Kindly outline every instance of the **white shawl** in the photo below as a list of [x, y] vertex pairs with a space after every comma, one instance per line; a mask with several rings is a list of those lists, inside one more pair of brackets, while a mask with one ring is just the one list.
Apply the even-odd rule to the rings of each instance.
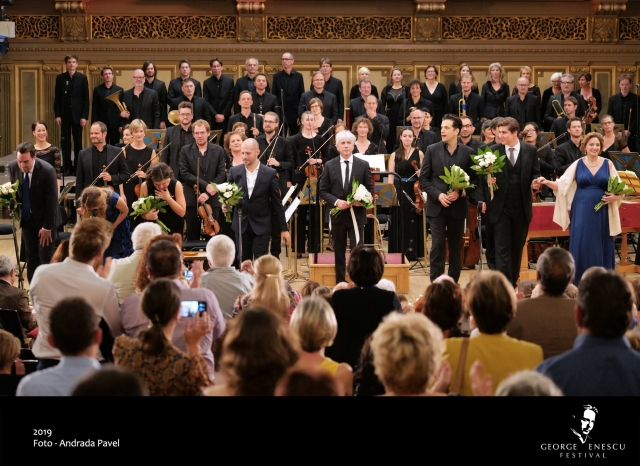
[[[557, 180], [558, 186], [558, 190], [556, 193], [556, 201], [554, 209], [553, 221], [562, 227], [563, 231], [566, 231], [570, 223], [569, 210], [571, 207], [577, 187], [575, 179], [577, 164], [580, 158], [570, 165], [562, 176]], [[616, 236], [621, 233], [621, 222], [619, 212], [621, 201], [616, 201], [618, 202], [607, 204], [610, 236]], [[605, 160], [605, 163], [609, 163], [610, 177], [617, 176], [617, 172], [609, 160]]]

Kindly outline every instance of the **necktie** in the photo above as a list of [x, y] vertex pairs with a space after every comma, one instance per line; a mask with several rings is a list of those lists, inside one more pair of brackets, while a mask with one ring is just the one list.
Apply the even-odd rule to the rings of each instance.
[[30, 204], [30, 186], [29, 173], [26, 173], [24, 179], [23, 187], [22, 204], [22, 219], [25, 221], [29, 221], [31, 217]]
[[514, 148], [509, 148], [510, 153], [509, 158], [509, 160], [512, 166], [515, 166], [516, 161], [515, 160], [514, 152]]
[[345, 196], [351, 193], [350, 184], [350, 180], [349, 165], [349, 161], [345, 161], [345, 167], [346, 165], [345, 171], [345, 175], [343, 188], [344, 194]]

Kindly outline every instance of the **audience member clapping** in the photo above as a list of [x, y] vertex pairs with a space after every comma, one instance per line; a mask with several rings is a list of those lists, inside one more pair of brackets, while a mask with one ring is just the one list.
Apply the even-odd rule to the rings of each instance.
[[81, 379], [72, 391], [71, 396], [94, 397], [113, 397], [148, 396], [149, 393], [140, 377], [134, 373], [124, 368], [110, 364], [106, 364], [100, 370], [89, 374]]
[[532, 298], [532, 292], [536, 285], [535, 281], [529, 280], [523, 280], [518, 283], [517, 290], [517, 298], [519, 299]]
[[163, 234], [155, 236], [148, 241], [144, 247], [139, 261], [137, 266], [135, 278], [135, 289], [136, 293], [141, 293], [150, 281], [150, 278], [146, 268], [146, 260], [149, 248], [156, 242], [164, 240], [172, 242], [175, 244], [179, 251], [181, 251], [182, 245], [182, 236], [176, 233], [171, 235], [167, 234]]
[[430, 284], [425, 293], [421, 312], [440, 328], [445, 338], [462, 336], [459, 325], [464, 313], [464, 306], [461, 288], [458, 284], [450, 280], [444, 280]]
[[[555, 385], [551, 379], [537, 372], [529, 370], [523, 370], [510, 375], [501, 382], [495, 392], [495, 396], [563, 396], [562, 391]], [[474, 396], [493, 396], [493, 381], [491, 375], [482, 376], [483, 365], [477, 360], [471, 367], [469, 375], [471, 382]]]
[[69, 246], [70, 240], [66, 239], [61, 241], [54, 253], [50, 262], [51, 263], [56, 263], [63, 262], [69, 255]]
[[342, 388], [338, 383], [337, 380], [324, 370], [316, 368], [316, 369], [307, 368], [305, 369], [293, 369], [287, 372], [283, 378], [277, 383], [274, 396], [339, 396], [344, 395]]
[[376, 286], [381, 289], [396, 292], [396, 287], [394, 283], [391, 280], [383, 278], [378, 282]]

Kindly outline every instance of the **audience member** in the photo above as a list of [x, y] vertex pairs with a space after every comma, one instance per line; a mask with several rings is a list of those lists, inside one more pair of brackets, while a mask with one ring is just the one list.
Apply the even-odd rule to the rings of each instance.
[[532, 280], [522, 280], [518, 283], [517, 290], [517, 298], [520, 299], [531, 298], [532, 292], [536, 285], [536, 283]]
[[400, 304], [401, 304], [402, 312], [406, 314], [407, 313], [413, 312], [413, 308], [410, 303], [406, 295], [402, 294], [397, 294]]
[[396, 292], [396, 288], [395, 283], [388, 279], [383, 278], [378, 282], [376, 286], [381, 289]]
[[17, 276], [17, 267], [13, 259], [5, 255], [0, 255], [0, 308], [5, 309], [16, 310], [22, 326], [23, 338], [27, 338], [27, 334], [37, 326], [35, 315], [31, 312], [27, 292], [20, 288], [14, 286]]
[[376, 374], [373, 359], [373, 354], [371, 347], [372, 336], [368, 336], [363, 346], [358, 363], [357, 368], [354, 374], [354, 396], [377, 396], [382, 395], [386, 392], [384, 386]]
[[[115, 342], [114, 351], [115, 364], [127, 368], [141, 377], [151, 396], [177, 396], [194, 395], [211, 384], [207, 363], [201, 353], [201, 343], [205, 337], [213, 332], [214, 327], [207, 312], [196, 313], [195, 316], [184, 315], [181, 310], [181, 303], [184, 299], [181, 288], [172, 280], [160, 278], [154, 280], [145, 288], [140, 299], [140, 308], [151, 323], [149, 328], [141, 332], [137, 338], [130, 338], [125, 335], [118, 337]], [[182, 332], [186, 354], [172, 343], [176, 336], [176, 327], [179, 320], [187, 321]], [[156, 244], [157, 248], [152, 248], [150, 264], [154, 264], [154, 250], [164, 246], [162, 242]], [[166, 242], [166, 247], [175, 249], [171, 243]]]
[[124, 368], [111, 364], [107, 364], [102, 366], [101, 370], [90, 373], [80, 379], [70, 395], [77, 396], [111, 397], [116, 396], [120, 397], [141, 396], [148, 396], [149, 393], [139, 376]]
[[498, 396], [563, 396], [562, 391], [554, 384], [552, 380], [534, 371], [519, 371], [503, 380], [497, 387], [495, 395]]
[[425, 293], [422, 307], [420, 311], [428, 318], [439, 327], [443, 334], [444, 338], [464, 336], [459, 328], [459, 325], [464, 313], [464, 307], [462, 291], [459, 285], [452, 280], [448, 280], [444, 279], [430, 284]]
[[270, 396], [274, 394], [275, 386], [288, 369], [294, 366], [299, 356], [299, 344], [288, 324], [271, 310], [257, 307], [252, 307], [243, 311], [239, 316], [231, 321], [227, 336], [224, 342], [221, 368], [226, 384], [209, 387], [204, 391], [204, 395], [213, 396]]
[[[0, 396], [15, 396], [17, 388], [25, 373], [25, 366], [19, 358], [21, 349], [20, 341], [12, 334], [4, 330], [0, 329]], [[12, 374], [12, 370], [15, 365], [15, 373]]]
[[317, 368], [298, 369], [289, 370], [278, 383], [275, 389], [275, 396], [339, 396], [344, 395], [344, 391], [335, 378], [330, 375], [327, 371]]
[[59, 262], [63, 262], [69, 255], [69, 241], [70, 240], [66, 239], [61, 241], [56, 249], [53, 253], [53, 255], [49, 264], [56, 264]]
[[319, 286], [312, 292], [311, 296], [316, 296], [320, 297], [324, 299], [330, 304], [331, 298], [333, 293], [331, 289], [329, 287], [323, 286]]
[[[50, 347], [56, 349], [62, 356], [59, 365], [34, 372], [24, 377], [18, 386], [17, 396], [68, 396], [78, 380], [88, 373], [100, 369], [100, 365], [96, 358], [102, 338], [102, 332], [99, 327], [100, 316], [96, 313], [94, 309], [84, 298], [75, 297], [63, 299], [53, 306], [48, 316], [48, 331], [45, 337], [41, 331], [37, 341], [46, 338]], [[74, 247], [74, 242], [72, 237], [72, 248]], [[39, 271], [48, 266], [42, 266]]]
[[622, 275], [614, 271], [596, 271], [583, 275], [580, 281], [575, 315], [579, 333], [571, 350], [546, 360], [535, 370], [551, 378], [566, 396], [640, 396], [640, 354], [632, 349], [624, 335], [631, 321], [633, 299], [630, 287]]
[[164, 240], [169, 241], [176, 245], [178, 250], [182, 252], [182, 235], [176, 233], [172, 234], [164, 234], [158, 235], [150, 239], [143, 248], [142, 254], [137, 266], [134, 285], [137, 294], [141, 293], [150, 281], [150, 278], [147, 271], [146, 259], [149, 248], [156, 242]]
[[575, 299], [566, 298], [564, 294], [568, 285], [573, 281], [575, 273], [575, 265], [574, 260], [570, 253], [563, 248], [553, 247], [545, 250], [539, 257], [537, 263], [537, 280], [540, 285], [540, 293], [535, 297], [517, 302], [517, 312], [507, 328], [507, 334], [511, 337], [537, 344], [542, 347], [545, 359], [569, 350], [573, 347], [573, 343], [578, 334], [574, 319]]
[[321, 286], [317, 281], [313, 280], [308, 280], [303, 286], [300, 290], [300, 294], [302, 298], [308, 297], [312, 295], [313, 291], [317, 288]]

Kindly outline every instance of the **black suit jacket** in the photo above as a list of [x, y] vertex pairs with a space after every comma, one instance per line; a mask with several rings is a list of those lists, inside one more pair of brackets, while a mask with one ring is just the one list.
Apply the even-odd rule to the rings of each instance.
[[155, 78], [154, 81], [150, 84], [145, 79], [145, 88], [153, 90], [158, 94], [158, 100], [160, 112], [160, 122], [167, 122], [167, 107], [168, 103], [167, 94], [167, 88], [164, 82]]
[[[180, 77], [171, 80], [169, 86], [167, 96], [168, 101], [166, 102], [169, 104], [175, 99], [183, 95], [182, 90], [182, 85], [183, 79]], [[200, 82], [193, 78], [189, 78], [194, 81], [195, 87], [195, 96], [201, 97], [203, 96]]]
[[[556, 100], [560, 103], [558, 107], [564, 111], [563, 105], [564, 103], [564, 95], [561, 93], [551, 96], [548, 102], [544, 117], [544, 122], [545, 126], [550, 128], [553, 123], [553, 121], [557, 118], [557, 114], [553, 106], [552, 101]], [[575, 97], [578, 102], [578, 107], [576, 111], [576, 117], [582, 117], [585, 113], [587, 109], [586, 103], [584, 99], [579, 93], [575, 92], [571, 92], [571, 96]]]
[[220, 82], [220, 88], [218, 91], [217, 80], [214, 75], [207, 79], [203, 83], [203, 97], [211, 106], [215, 112], [214, 116], [219, 113], [223, 114], [227, 121], [231, 115], [232, 101], [234, 84], [234, 80], [230, 76], [221, 75]]
[[106, 97], [119, 91], [123, 91], [122, 87], [112, 84], [111, 88], [107, 89], [103, 83], [93, 89], [92, 123], [99, 121], [105, 123], [109, 129], [119, 129], [121, 120], [120, 111], [116, 104], [106, 99]]
[[[341, 167], [341, 163], [342, 157], [336, 157], [325, 164], [324, 171], [320, 179], [319, 192], [321, 199], [327, 203], [327, 208], [332, 209], [338, 199], [346, 200], [346, 196], [344, 192]], [[364, 185], [369, 192], [373, 192], [371, 173], [368, 162], [353, 156], [353, 165], [350, 169], [350, 180], [356, 179], [359, 183]], [[353, 209], [357, 223], [361, 227], [367, 223], [365, 208], [353, 206]], [[352, 222], [351, 216], [347, 209], [336, 216], [332, 216], [331, 220], [333, 224], [339, 224], [345, 222]]]
[[379, 147], [382, 150], [385, 141], [389, 134], [389, 128], [390, 126], [388, 117], [383, 114], [377, 113], [374, 118], [369, 120], [372, 124], [374, 129], [372, 133], [368, 138], [368, 139]]
[[[251, 225], [253, 232], [257, 235], [271, 234], [271, 223], [272, 213], [275, 213], [281, 232], [287, 231], [284, 209], [281, 202], [280, 190], [275, 170], [260, 163], [254, 188], [250, 198], [248, 194], [245, 165], [237, 165], [230, 168], [228, 180], [237, 184], [244, 191], [242, 213], [243, 217], [241, 234], [246, 231], [247, 225]], [[232, 230], [239, 233], [238, 207], [234, 207], [233, 212]]]
[[[530, 222], [532, 218], [532, 206], [531, 185], [534, 179], [540, 177], [539, 163], [537, 151], [536, 147], [530, 144], [524, 142], [520, 142], [520, 150], [518, 158], [521, 163], [521, 194], [524, 207], [526, 222]], [[502, 171], [495, 174], [496, 182], [500, 189], [494, 190], [494, 196], [493, 200], [486, 199], [489, 204], [487, 210], [489, 221], [493, 224], [497, 223], [502, 213], [506, 198], [509, 171], [511, 167], [507, 156], [505, 159], [505, 164]], [[499, 151], [500, 155], [507, 155], [504, 144], [491, 145], [491, 151]], [[484, 177], [482, 182], [486, 183], [486, 178]], [[480, 202], [484, 199], [478, 199]]]
[[396, 123], [399, 126], [411, 126], [411, 121], [407, 121], [406, 118], [409, 117], [412, 108], [414, 107], [421, 110], [425, 108], [428, 109], [429, 113], [433, 116], [435, 115], [434, 111], [434, 107], [432, 102], [422, 97], [420, 97], [417, 104], [413, 102], [412, 98], [410, 94], [407, 94], [404, 99], [400, 111], [398, 115], [398, 119]]
[[258, 129], [259, 133], [264, 133], [263, 124], [263, 116], [255, 113], [251, 112], [248, 118], [244, 118], [241, 113], [237, 113], [233, 115], [228, 119], [227, 128], [227, 132], [231, 132], [234, 124], [238, 122], [243, 122], [247, 125], [247, 129], [246, 136], [249, 138], [255, 138], [252, 131], [255, 121], [255, 127]]
[[[49, 230], [53, 230], [61, 224], [57, 200], [58, 192], [57, 178], [55, 169], [49, 164], [35, 157], [33, 172], [30, 182], [30, 190], [31, 212], [35, 230], [42, 228]], [[10, 182], [13, 183], [17, 180], [19, 180], [18, 190], [16, 196], [17, 201], [22, 203], [23, 193], [24, 173], [19, 169], [17, 159], [9, 163]], [[20, 226], [25, 227], [27, 222], [24, 221], [24, 215], [20, 215]]]
[[516, 95], [508, 97], [506, 101], [506, 108], [505, 115], [508, 117], [512, 117], [516, 119], [520, 125], [520, 130], [523, 130], [526, 123], [530, 122], [534, 122], [541, 126], [540, 99], [533, 94], [527, 93], [524, 100], [524, 114], [519, 117], [518, 108], [520, 97]]
[[339, 117], [339, 114], [336, 96], [326, 90], [321, 94], [317, 94], [314, 90], [303, 93], [300, 99], [298, 107], [298, 119], [305, 111], [309, 110], [309, 101], [317, 96], [323, 103], [322, 115], [326, 118], [330, 118], [334, 124]]
[[29, 300], [27, 292], [23, 289], [15, 287], [3, 280], [0, 280], [0, 308], [5, 309], [16, 310], [18, 314], [23, 330], [23, 337], [27, 338], [27, 333], [35, 328], [37, 324], [35, 316], [31, 311], [29, 307]]
[[[67, 102], [71, 110], [72, 123], [76, 125], [80, 123], [80, 119], [89, 119], [89, 95], [88, 80], [85, 74], [75, 72], [73, 78], [69, 77], [68, 72], [56, 76], [54, 106], [54, 113], [56, 118], [63, 117], [65, 113], [64, 108], [65, 102]], [[73, 86], [69, 92], [70, 86], [67, 84], [73, 79]]]
[[287, 182], [291, 181], [291, 176], [294, 166], [294, 158], [292, 144], [288, 139], [278, 135], [277, 142], [273, 142], [269, 147], [266, 139], [266, 135], [262, 134], [256, 138], [260, 149], [259, 159], [261, 163], [266, 164], [273, 150], [273, 156], [281, 165], [277, 167], [270, 167], [276, 170], [279, 178], [279, 184], [282, 196], [287, 192]]
[[[637, 105], [638, 95], [630, 92], [624, 99], [621, 93], [616, 94], [610, 97], [608, 101], [608, 113], [612, 116], [615, 123], [618, 124], [623, 124], [625, 129], [630, 130], [631, 134], [636, 134], [637, 128], [637, 120], [638, 116], [636, 111]], [[629, 112], [631, 109], [631, 119], [629, 125]]]
[[[211, 182], [218, 184], [223, 182], [225, 177], [225, 162], [226, 156], [221, 146], [209, 143], [205, 155], [201, 158], [201, 154], [195, 142], [181, 148], [178, 162], [181, 181], [183, 185], [186, 203], [187, 206], [192, 207], [197, 206], [197, 198], [194, 186], [197, 182], [200, 193], [206, 192], [207, 185]], [[208, 199], [207, 203], [213, 207], [220, 208], [221, 204], [217, 193]], [[200, 158], [200, 176], [197, 180], [198, 160]]]
[[[438, 142], [437, 136], [435, 132], [423, 129], [421, 129], [418, 136], [414, 140], [414, 146], [423, 152], [423, 154], [426, 154], [426, 151], [429, 146]], [[401, 142], [398, 137], [396, 144], [394, 148], [394, 153], [400, 146]]]
[[[361, 96], [359, 96], [350, 100], [349, 104], [351, 125], [352, 127], [358, 117], [366, 116], [366, 110], [364, 105], [365, 103]], [[378, 99], [377, 103], [376, 113], [385, 115], [384, 105], [380, 99]]]
[[482, 193], [476, 193], [478, 184], [477, 174], [470, 168], [473, 164], [471, 156], [474, 150], [458, 141], [457, 150], [452, 158], [444, 142], [437, 143], [428, 147], [424, 157], [420, 173], [420, 186], [427, 194], [426, 212], [428, 217], [437, 217], [444, 208], [438, 199], [439, 195], [448, 191], [450, 187], [439, 177], [445, 174], [444, 167], [450, 168], [454, 164], [463, 169], [470, 176], [470, 183], [476, 186], [475, 191], [473, 187], [467, 191], [467, 196], [460, 195], [457, 200], [453, 201], [448, 208], [452, 217], [458, 219], [468, 217], [468, 195], [475, 194], [475, 199], [483, 199]]
[[276, 96], [266, 91], [262, 97], [262, 106], [260, 106], [260, 100], [254, 88], [252, 92], [253, 103], [251, 109], [252, 112], [257, 113], [263, 115], [269, 112], [277, 112], [277, 105], [278, 107]]
[[568, 167], [574, 162], [583, 156], [583, 155], [578, 146], [576, 146], [572, 140], [568, 140], [568, 141], [557, 146], [555, 153], [555, 158], [554, 165], [556, 173], [558, 177], [562, 176]]
[[[471, 92], [466, 100], [467, 107], [466, 114], [471, 119], [477, 134], [479, 134], [481, 127], [480, 119], [484, 116], [484, 101], [481, 96], [473, 92]], [[463, 95], [462, 92], [451, 96], [449, 103], [448, 113], [460, 116], [459, 107], [459, 102]]]
[[168, 149], [163, 151], [161, 155], [161, 161], [170, 166], [174, 172], [174, 177], [179, 180], [181, 180], [180, 174], [179, 161], [180, 152], [183, 146], [181, 146], [181, 136], [180, 132], [181, 126], [180, 125], [167, 128], [164, 141], [164, 147], [171, 143]]
[[[75, 191], [76, 189], [76, 199], [79, 200], [82, 191], [94, 181], [101, 172], [94, 173], [93, 166], [93, 146], [81, 150], [77, 161], [76, 182]], [[115, 187], [129, 180], [130, 174], [126, 163], [125, 154], [121, 154], [116, 161], [107, 170], [112, 177], [112, 181], [108, 183]], [[104, 150], [107, 150], [107, 165], [109, 165], [122, 149], [114, 146], [106, 145]], [[95, 186], [99, 187], [103, 185], [102, 181], [98, 181]]]
[[[255, 89], [254, 80], [249, 78], [248, 75], [246, 75], [236, 80], [236, 81], [233, 93], [233, 99], [234, 113], [240, 113], [239, 97], [241, 92], [245, 90], [253, 92]], [[270, 87], [267, 82], [266, 92], [270, 92]]]
[[[332, 76], [331, 75], [329, 80], [325, 82], [324, 91], [333, 94], [336, 98], [338, 115], [338, 119], [344, 119], [344, 95], [343, 84], [341, 80]], [[313, 90], [313, 86], [311, 86], [309, 90]]]
[[158, 98], [158, 94], [153, 90], [146, 88], [143, 91], [141, 95], [142, 101], [142, 107], [139, 115], [133, 115], [133, 108], [134, 88], [122, 92], [121, 97], [121, 101], [126, 105], [127, 109], [130, 113], [129, 119], [122, 119], [121, 126], [123, 127], [135, 119], [142, 119], [146, 124], [148, 129], [157, 129], [160, 125], [160, 111]]
[[[298, 72], [293, 69], [289, 75], [284, 70], [277, 73], [273, 76], [273, 94], [277, 97], [278, 105], [282, 107], [280, 114], [281, 121], [286, 120], [290, 124], [296, 124], [298, 117], [297, 111], [301, 96], [305, 92], [303, 76]], [[282, 96], [284, 96], [284, 104], [282, 101]], [[284, 110], [284, 119], [282, 112]]]
[[201, 97], [195, 96], [190, 100], [183, 95], [172, 100], [170, 107], [170, 110], [178, 110], [179, 103], [187, 101], [192, 103], [194, 116], [193, 121], [194, 122], [200, 119], [204, 119], [211, 125], [215, 114], [213, 115], [210, 114], [210, 107], [211, 107], [205, 99]]

